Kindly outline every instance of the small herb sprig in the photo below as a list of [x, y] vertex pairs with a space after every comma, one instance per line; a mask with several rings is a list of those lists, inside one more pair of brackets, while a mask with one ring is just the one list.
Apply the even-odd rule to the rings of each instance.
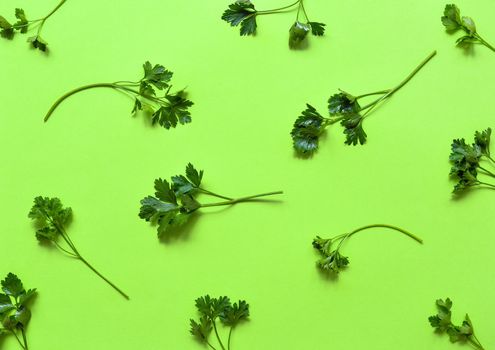
[[[299, 0], [289, 5], [271, 10], [258, 11], [252, 3], [248, 0], [240, 0], [230, 5], [224, 12], [221, 19], [229, 23], [234, 27], [240, 25], [240, 36], [255, 35], [257, 27], [256, 17], [260, 15], [265, 15], [279, 13], [297, 8], [297, 13], [295, 23], [290, 27], [289, 34], [289, 48], [294, 49], [299, 48], [309, 33], [315, 36], [323, 36], [325, 31], [325, 24], [323, 23], [310, 21], [304, 6], [303, 0]], [[300, 18], [304, 15], [304, 20]]]
[[31, 46], [42, 51], [46, 51], [48, 43], [41, 37], [41, 32], [45, 23], [67, 0], [62, 0], [49, 14], [42, 18], [33, 20], [28, 20], [24, 10], [20, 8], [15, 8], [15, 16], [18, 21], [12, 24], [2, 16], [0, 16], [0, 36], [7, 39], [12, 40], [14, 37], [16, 31], [20, 33], [25, 34], [33, 28], [37, 26], [37, 30], [36, 35], [32, 36], [27, 39]]
[[[172, 229], [182, 226], [187, 222], [191, 215], [201, 208], [232, 205], [238, 203], [252, 201], [259, 198], [284, 193], [281, 191], [269, 192], [235, 199], [227, 196], [217, 194], [206, 189], [201, 186], [203, 175], [203, 170], [199, 171], [190, 163], [186, 166], [185, 175], [176, 175], [171, 178], [171, 183], [164, 179], [159, 178], [155, 180], [154, 186], [155, 190], [155, 196], [148, 196], [141, 200], [141, 205], [139, 217], [158, 226], [157, 231], [158, 237], [162, 237], [166, 233]], [[203, 204], [197, 201], [195, 197], [200, 194], [203, 194], [223, 199], [225, 201]]]
[[386, 224], [373, 224], [371, 225], [364, 226], [350, 232], [339, 235], [332, 238], [326, 239], [316, 236], [312, 243], [314, 248], [317, 249], [321, 257], [317, 262], [317, 266], [323, 271], [336, 275], [347, 267], [349, 263], [348, 257], [342, 255], [340, 252], [342, 245], [351, 237], [358, 232], [374, 228], [385, 228], [394, 230], [400, 232], [420, 243], [423, 243], [422, 239], [403, 229], [398, 227]]
[[454, 33], [460, 30], [464, 31], [465, 35], [457, 39], [456, 44], [462, 47], [471, 47], [472, 44], [481, 44], [487, 47], [493, 51], [495, 51], [495, 47], [494, 47], [481, 37], [477, 31], [476, 26], [474, 21], [471, 17], [463, 16], [461, 17], [459, 8], [454, 4], [447, 4], [444, 11], [444, 16], [441, 17], [442, 24], [446, 27], [447, 32]]
[[[340, 93], [335, 94], [329, 98], [328, 103], [329, 118], [324, 117], [312, 106], [307, 103], [307, 109], [303, 111], [301, 116], [296, 119], [291, 134], [295, 151], [301, 155], [311, 155], [318, 149], [320, 136], [323, 134], [327, 127], [339, 122], [344, 128], [344, 133], [346, 136], [345, 144], [350, 145], [364, 144], [367, 140], [367, 136], [362, 126], [363, 122], [379, 104], [392, 96], [405, 85], [437, 54], [435, 50], [424, 60], [420, 64], [409, 76], [394, 88], [355, 96], [341, 90]], [[381, 95], [380, 97], [368, 104], [362, 107], [358, 101], [363, 98], [375, 95]]]
[[[45, 116], [44, 121], [48, 120], [58, 106], [67, 98], [79, 92], [90, 89], [97, 88], [110, 88], [131, 96], [134, 100], [133, 114], [141, 110], [151, 111], [151, 124], [158, 124], [167, 129], [174, 128], [179, 124], [191, 123], [191, 115], [188, 109], [194, 104], [186, 98], [184, 89], [174, 93], [170, 93], [172, 86], [170, 83], [173, 73], [161, 65], [153, 65], [149, 62], [145, 62], [143, 66], [144, 70], [144, 76], [138, 81], [120, 81], [112, 83], [99, 83], [83, 86], [75, 89], [65, 94], [54, 103]], [[158, 96], [156, 89], [164, 92], [162, 96]]]
[[485, 350], [475, 334], [473, 325], [467, 313], [466, 314], [461, 326], [454, 325], [451, 320], [452, 313], [451, 312], [452, 302], [448, 297], [445, 301], [441, 299], [436, 300], [436, 306], [438, 311], [437, 315], [430, 316], [428, 320], [435, 331], [441, 334], [445, 333], [448, 334], [450, 341], [453, 343], [459, 342], [464, 343], [468, 343], [478, 350]]
[[[127, 300], [129, 296], [99, 272], [81, 255], [66, 231], [66, 228], [72, 219], [72, 210], [70, 207], [64, 208], [59, 198], [51, 198], [38, 196], [34, 200], [34, 204], [28, 215], [34, 222], [36, 230], [36, 237], [40, 243], [45, 243], [52, 244], [62, 252], [72, 258], [79, 260], [83, 263]], [[59, 243], [60, 237], [64, 242]]]
[[9, 273], [1, 283], [3, 293], [0, 293], [0, 337], [9, 334], [13, 334], [23, 350], [28, 350], [28, 344], [26, 334], [27, 326], [31, 318], [31, 312], [28, 307], [28, 304], [32, 298], [37, 294], [36, 289], [25, 290], [21, 281], [15, 274]]
[[[249, 314], [249, 306], [244, 300], [240, 300], [236, 303], [232, 304], [229, 298], [225, 296], [217, 298], [212, 298], [208, 295], [197, 299], [195, 303], [197, 309], [201, 317], [198, 322], [192, 319], [190, 321], [190, 332], [198, 341], [212, 349], [216, 350], [217, 348], [213, 346], [209, 340], [209, 336], [212, 330], [214, 330], [218, 344], [222, 350], [231, 350], [231, 336], [235, 327], [242, 322], [248, 320]], [[225, 326], [229, 327], [228, 339], [226, 347], [219, 334], [217, 326], [217, 318]]]
[[[457, 194], [461, 193], [470, 188], [475, 187], [486, 187], [495, 189], [495, 184], [486, 182], [478, 177], [481, 175], [486, 178], [495, 178], [495, 161], [490, 154], [490, 147], [491, 127], [481, 132], [476, 131], [474, 137], [474, 142], [472, 145], [466, 144], [465, 139], [454, 139], [451, 148], [451, 153], [449, 159], [452, 164], [450, 172], [450, 176], [454, 178], [458, 181], [454, 188], [453, 193]], [[492, 170], [487, 169], [490, 166]]]

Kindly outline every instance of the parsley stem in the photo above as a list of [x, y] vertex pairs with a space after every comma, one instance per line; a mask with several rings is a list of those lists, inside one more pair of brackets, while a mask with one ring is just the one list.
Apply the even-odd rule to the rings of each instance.
[[358, 232], [372, 228], [388, 228], [402, 233], [417, 241], [417, 242], [422, 244], [423, 240], [415, 235], [401, 228], [392, 225], [384, 224], [373, 224], [371, 225], [367, 225], [354, 230], [344, 236], [340, 242], [337, 248], [337, 250], [339, 249], [346, 240]]
[[383, 96], [363, 107], [360, 109], [363, 110], [372, 107], [389, 97], [390, 97], [398, 91], [405, 85], [424, 67], [437, 53], [438, 52], [434, 51], [418, 65], [404, 80], [395, 87], [391, 89]]
[[482, 185], [487, 186], [491, 188], [495, 188], [495, 185], [492, 184], [479, 181], [478, 180], [478, 185]]
[[298, 0], [290, 5], [289, 5], [282, 7], [274, 9], [261, 11], [257, 11], [256, 14], [270, 14], [279, 12], [290, 8], [298, 4], [301, 0]]
[[229, 331], [227, 346], [228, 346], [228, 350], [230, 350], [231, 338], [232, 333], [233, 329], [233, 327], [231, 327]]
[[27, 350], [28, 350], [28, 346], [27, 339], [25, 333], [24, 328], [21, 328], [21, 332], [24, 344], [24, 349]]
[[218, 333], [217, 326], [216, 327], [216, 323], [213, 319], [213, 325], [216, 336], [220, 345], [223, 350], [225, 350], [225, 348]]
[[24, 349], [26, 349], [26, 348], [22, 343], [15, 331], [12, 330], [11, 333], [14, 335], [18, 342], [20, 346]]
[[113, 283], [104, 276], [97, 270], [85, 259], [80, 255], [78, 253], [78, 259], [81, 261], [94, 272], [102, 279], [106, 282], [120, 294], [126, 299], [128, 300], [130, 299], [128, 295], [126, 294], [119, 288]]
[[272, 195], [283, 194], [283, 191], [273, 191], [275, 192], [270, 192], [256, 195], [239, 198], [226, 201], [206, 204], [201, 204], [201, 207], [210, 207], [219, 206], [232, 205], [240, 202], [244, 202], [261, 197], [270, 196]]
[[52, 106], [47, 113], [44, 119], [45, 123], [48, 120], [57, 107], [66, 99], [71, 96], [79, 92], [90, 89], [94, 88], [98, 88], [102, 87], [107, 88], [111, 88], [116, 89], [116, 85], [112, 83], [98, 83], [94, 84], [91, 84], [80, 87], [70, 91], [60, 97]]
[[390, 89], [386, 89], [386, 90], [377, 91], [377, 92], [368, 93], [361, 95], [355, 97], [356, 100], [365, 97], [375, 95], [382, 95], [387, 93], [391, 91]]
[[53, 15], [66, 1], [67, 0], [62, 0], [48, 15], [41, 19], [41, 22], [38, 28], [37, 35], [38, 36], [39, 36], [43, 27], [43, 26], [47, 19]]
[[303, 11], [303, 13], [305, 17], [307, 22], [311, 22], [310, 21], [307, 14], [306, 10], [304, 6], [303, 0], [300, 0], [300, 7]]
[[233, 200], [233, 198], [224, 196], [222, 195], [217, 194], [208, 190], [198, 187], [198, 190], [206, 194], [217, 197], [223, 199], [229, 200]]
[[493, 51], [495, 51], [495, 47], [494, 47], [491, 45], [486, 41], [478, 34], [476, 32], [476, 36], [481, 43]]
[[486, 175], [493, 176], [491, 177], [495, 177], [495, 173], [492, 172], [482, 167], [483, 166], [478, 165], [478, 167], [486, 173]]
[[207, 341], [206, 344], [207, 342], [207, 344], [211, 349], [215, 350], [217, 349], [213, 346]]
[[[484, 349], [480, 343], [478, 342], [480, 341], [475, 341], [469, 337], [467, 339], [470, 344], [477, 349], [481, 350], [485, 350]], [[474, 334], [471, 336], [475, 337]]]

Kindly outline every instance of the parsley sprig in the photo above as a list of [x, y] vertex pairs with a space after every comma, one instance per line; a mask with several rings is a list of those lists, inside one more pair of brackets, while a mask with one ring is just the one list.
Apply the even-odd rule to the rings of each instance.
[[460, 15], [460, 9], [454, 4], [447, 4], [444, 11], [444, 16], [441, 17], [442, 24], [446, 27], [447, 32], [452, 33], [461, 30], [466, 34], [456, 40], [456, 45], [463, 47], [471, 47], [472, 44], [481, 44], [487, 47], [493, 51], [495, 51], [495, 47], [491, 45], [485, 40], [483, 39], [477, 31], [476, 26], [474, 20], [470, 17]]
[[[185, 175], [180, 175], [172, 176], [170, 184], [167, 180], [159, 178], [154, 181], [155, 196], [148, 196], [141, 200], [141, 205], [139, 217], [157, 226], [158, 237], [161, 237], [171, 230], [185, 225], [189, 219], [198, 209], [210, 207], [234, 205], [234, 204], [256, 200], [262, 197], [275, 195], [284, 193], [281, 191], [276, 191], [238, 198], [233, 198], [215, 193], [206, 189], [201, 186], [203, 175], [203, 170], [199, 171], [190, 163], [186, 166]], [[210, 203], [200, 203], [195, 197], [200, 194], [203, 194], [224, 199], [225, 201]]]
[[62, 0], [49, 14], [42, 18], [32, 20], [28, 20], [24, 10], [20, 8], [15, 8], [15, 16], [17, 20], [14, 24], [12, 24], [2, 16], [0, 16], [0, 36], [7, 39], [11, 40], [14, 38], [16, 31], [20, 33], [24, 34], [37, 26], [37, 31], [35, 35], [28, 38], [27, 40], [31, 45], [33, 47], [42, 51], [46, 51], [48, 43], [41, 37], [42, 29], [45, 23], [67, 0]]
[[[51, 198], [38, 196], [34, 200], [34, 204], [28, 215], [34, 222], [36, 230], [36, 237], [40, 243], [52, 244], [62, 252], [70, 257], [78, 260], [83, 263], [127, 300], [130, 297], [104, 276], [89, 263], [79, 252], [72, 240], [66, 232], [66, 228], [72, 220], [72, 209], [69, 207], [64, 208], [59, 198]], [[60, 237], [63, 242], [59, 243]]]
[[[143, 110], [151, 111], [151, 122], [153, 125], [158, 124], [167, 129], [174, 128], [179, 124], [186, 124], [191, 122], [191, 115], [188, 109], [194, 104], [186, 98], [184, 89], [174, 93], [170, 92], [172, 86], [170, 83], [173, 73], [160, 64], [154, 65], [147, 61], [143, 64], [144, 76], [138, 81], [120, 81], [112, 83], [99, 83], [87, 85], [77, 88], [63, 95], [54, 103], [45, 116], [44, 121], [48, 120], [58, 106], [67, 98], [79, 92], [90, 89], [97, 88], [110, 88], [126, 94], [134, 99], [134, 105], [131, 113], [134, 114], [138, 111]], [[163, 95], [159, 95], [156, 90], [163, 91]]]
[[325, 24], [323, 23], [310, 21], [304, 5], [303, 0], [299, 0], [289, 5], [274, 9], [260, 11], [255, 9], [255, 5], [248, 0], [240, 0], [230, 5], [224, 12], [221, 19], [229, 23], [234, 27], [240, 25], [240, 36], [255, 35], [257, 27], [256, 17], [260, 15], [264, 15], [280, 13], [297, 8], [296, 20], [289, 30], [289, 47], [292, 49], [300, 48], [305, 39], [309, 33], [315, 36], [323, 36], [325, 31]]
[[[207, 345], [212, 349], [216, 350], [217, 348], [213, 346], [209, 340], [209, 336], [212, 330], [214, 330], [218, 344], [222, 350], [231, 350], [231, 336], [235, 327], [242, 322], [247, 320], [249, 316], [249, 305], [244, 300], [240, 300], [236, 303], [232, 304], [229, 298], [225, 296], [217, 298], [211, 298], [207, 295], [196, 299], [195, 305], [201, 317], [198, 322], [192, 319], [190, 321], [190, 333], [200, 342]], [[227, 346], [224, 345], [218, 331], [217, 324], [217, 318], [225, 326], [229, 327]]]
[[451, 316], [452, 316], [451, 309], [453, 303], [448, 297], [445, 301], [441, 299], [436, 300], [436, 306], [438, 311], [437, 315], [430, 316], [429, 321], [432, 327], [436, 329], [434, 330], [440, 334], [447, 333], [451, 342], [454, 343], [459, 342], [464, 343], [468, 343], [478, 350], [485, 350], [475, 334], [473, 325], [467, 313], [466, 314], [461, 326], [457, 326], [452, 323]]
[[32, 298], [36, 295], [36, 289], [30, 289], [26, 291], [20, 279], [14, 273], [9, 273], [1, 283], [3, 293], [0, 293], [0, 336], [9, 334], [13, 334], [23, 350], [28, 350], [28, 344], [26, 334], [27, 326], [31, 318], [31, 312], [28, 307], [28, 304]]
[[[364, 144], [368, 138], [363, 128], [363, 122], [377, 106], [392, 96], [411, 80], [436, 54], [435, 50], [415, 68], [405, 79], [394, 88], [360, 95], [352, 95], [342, 90], [338, 93], [330, 97], [328, 101], [328, 109], [330, 117], [324, 117], [312, 106], [308, 104], [306, 109], [302, 113], [295, 121], [291, 134], [295, 151], [301, 155], [311, 155], [318, 149], [320, 136], [322, 135], [328, 126], [339, 123], [343, 126], [346, 137], [345, 144], [350, 145]], [[375, 95], [380, 95], [380, 97], [362, 107], [358, 101], [366, 97]]]
[[451, 153], [449, 159], [452, 165], [450, 175], [458, 181], [454, 188], [453, 192], [457, 194], [461, 193], [470, 188], [475, 187], [486, 187], [495, 189], [495, 184], [486, 182], [486, 179], [495, 178], [495, 161], [490, 154], [490, 146], [491, 128], [488, 128], [482, 132], [476, 131], [474, 137], [474, 141], [472, 145], [466, 144], [465, 139], [454, 139], [451, 148]]
[[374, 224], [370, 225], [364, 226], [347, 233], [342, 234], [331, 238], [326, 239], [316, 236], [312, 243], [314, 248], [317, 249], [320, 254], [320, 258], [317, 262], [317, 266], [323, 271], [336, 275], [347, 267], [349, 263], [348, 257], [342, 255], [340, 251], [344, 243], [355, 234], [362, 231], [374, 228], [385, 228], [397, 231], [411, 238], [420, 243], [423, 243], [422, 239], [411, 233], [401, 228], [386, 224]]

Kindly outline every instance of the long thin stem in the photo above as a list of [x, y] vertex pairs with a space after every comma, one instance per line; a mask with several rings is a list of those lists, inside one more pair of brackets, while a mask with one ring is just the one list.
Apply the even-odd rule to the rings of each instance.
[[485, 175], [488, 175], [492, 177], [495, 177], [495, 173], [492, 172], [484, 168], [479, 165], [477, 166], [487, 174]]
[[370, 225], [367, 225], [354, 230], [347, 234], [340, 242], [337, 248], [337, 250], [340, 248], [345, 241], [358, 232], [372, 228], [386, 228], [394, 230], [402, 233], [422, 244], [423, 240], [415, 235], [401, 228], [392, 225], [384, 224], [374, 224]]
[[62, 0], [49, 14], [42, 19], [40, 24], [38, 28], [37, 35], [39, 36], [43, 27], [43, 26], [47, 19], [53, 15], [66, 1], [67, 0]]
[[88, 267], [94, 272], [102, 279], [106, 282], [114, 289], [126, 299], [128, 300], [130, 299], [128, 295], [125, 293], [113, 283], [104, 276], [98, 271], [86, 260], [80, 255], [77, 257]]
[[478, 185], [480, 185], [487, 186], [491, 188], [495, 188], [495, 185], [492, 184], [479, 181], [478, 180]]
[[70, 91], [60, 97], [52, 106], [47, 113], [44, 119], [45, 123], [48, 120], [57, 107], [66, 99], [71, 96], [79, 92], [90, 89], [95, 88], [109, 88], [116, 89], [117, 87], [115, 84], [111, 83], [98, 83], [94, 84], [91, 84], [80, 87]]
[[223, 199], [229, 200], [233, 200], [233, 198], [224, 196], [222, 195], [217, 194], [208, 190], [202, 188], [198, 188], [198, 190], [206, 194]]
[[421, 62], [407, 77], [395, 87], [393, 88], [387, 93], [383, 96], [367, 105], [361, 108], [361, 110], [364, 110], [375, 105], [389, 97], [390, 97], [398, 91], [405, 85], [424, 67], [437, 53], [436, 51], [433, 51], [430, 55]]
[[27, 350], [28, 350], [28, 344], [25, 332], [23, 328], [21, 328], [21, 332], [24, 344], [24, 349]]
[[311, 22], [310, 21], [307, 14], [306, 10], [304, 6], [303, 0], [300, 0], [300, 8], [302, 8], [304, 16], [305, 16], [307, 22]]
[[232, 333], [233, 329], [233, 327], [231, 327], [229, 331], [228, 340], [227, 347], [228, 345], [228, 350], [230, 350], [231, 338]]
[[206, 343], [211, 349], [215, 350], [217, 349], [213, 346], [207, 341]]
[[495, 52], [495, 47], [494, 47], [491, 45], [478, 34], [476, 32], [476, 37], [478, 38], [481, 43], [490, 49]]
[[216, 336], [219, 343], [222, 349], [225, 350], [225, 348], [218, 333], [217, 326], [216, 327], [216, 323], [217, 322], [213, 321], [213, 325]]
[[22, 342], [21, 341], [18, 336], [15, 332], [16, 331], [12, 331], [10, 332], [14, 335], [18, 342], [20, 346], [24, 349], [26, 349]]
[[472, 345], [477, 349], [480, 350], [484, 350], [484, 349], [480, 343], [473, 340], [474, 339], [468, 338], [468, 342]]
[[276, 13], [290, 8], [298, 4], [301, 0], [297, 0], [297, 1], [289, 5], [282, 7], [274, 9], [261, 11], [257, 11], [256, 14], [267, 14]]
[[375, 91], [377, 92], [368, 93], [361, 95], [355, 97], [356, 100], [365, 97], [375, 95], [383, 95], [391, 91], [391, 89], [385, 89], [387, 90]]
[[212, 203], [206, 204], [202, 204], [201, 207], [212, 207], [219, 206], [232, 205], [241, 202], [251, 201], [250, 200], [262, 197], [274, 195], [283, 194], [283, 191], [273, 191], [275, 192], [270, 192], [256, 195], [239, 198], [225, 201], [221, 202]]

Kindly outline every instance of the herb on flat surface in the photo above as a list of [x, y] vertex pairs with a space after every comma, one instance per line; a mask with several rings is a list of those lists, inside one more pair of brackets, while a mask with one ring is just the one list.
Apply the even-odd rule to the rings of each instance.
[[1, 283], [3, 293], [0, 293], [0, 337], [3, 335], [13, 334], [17, 340], [22, 349], [28, 350], [28, 344], [26, 336], [26, 329], [31, 317], [31, 312], [28, 307], [28, 303], [36, 294], [36, 289], [25, 290], [21, 281], [16, 275], [9, 273]]
[[[127, 95], [134, 99], [134, 105], [131, 113], [134, 114], [139, 110], [144, 110], [151, 111], [151, 122], [153, 125], [158, 124], [166, 129], [175, 128], [178, 123], [185, 124], [191, 122], [191, 117], [189, 109], [194, 103], [186, 99], [184, 89], [174, 93], [170, 92], [172, 86], [170, 83], [173, 73], [161, 65], [152, 65], [149, 61], [143, 65], [144, 71], [144, 76], [140, 80], [135, 82], [129, 81], [120, 81], [112, 83], [99, 83], [83, 86], [75, 89], [65, 94], [55, 102], [45, 116], [44, 121], [47, 121], [58, 106], [67, 98], [79, 92], [90, 89], [97, 88], [111, 88]], [[163, 96], [157, 95], [157, 90], [163, 91]]]
[[247, 0], [240, 0], [228, 6], [224, 12], [221, 19], [229, 23], [234, 27], [240, 25], [240, 36], [255, 35], [257, 27], [256, 17], [261, 15], [265, 15], [285, 12], [297, 8], [297, 13], [295, 23], [290, 27], [289, 34], [289, 47], [292, 49], [300, 48], [305, 39], [309, 33], [315, 36], [323, 36], [325, 31], [325, 23], [313, 22], [309, 20], [304, 4], [303, 0], [299, 0], [289, 5], [271, 10], [260, 11], [256, 10], [254, 4]]
[[[365, 144], [367, 136], [363, 128], [363, 122], [378, 105], [392, 96], [405, 85], [437, 54], [435, 50], [404, 80], [394, 88], [355, 96], [341, 90], [340, 92], [330, 97], [328, 101], [329, 118], [324, 117], [312, 106], [308, 104], [306, 109], [302, 113], [295, 121], [291, 134], [295, 151], [301, 155], [311, 155], [318, 149], [319, 143], [319, 138], [324, 132], [327, 127], [339, 122], [343, 126], [346, 137], [345, 144], [350, 145]], [[362, 107], [358, 101], [363, 98], [375, 95], [382, 95], [372, 102]]]
[[461, 343], [468, 343], [478, 350], [484, 350], [484, 349], [480, 342], [476, 337], [473, 326], [468, 314], [466, 314], [461, 326], [455, 326], [451, 320], [451, 312], [452, 302], [448, 297], [446, 300], [438, 299], [436, 302], [436, 306], [438, 311], [437, 315], [431, 316], [429, 317], [429, 321], [432, 327], [435, 328], [435, 331], [441, 334], [445, 333], [448, 334], [449, 338], [452, 343], [460, 342]]
[[[66, 231], [66, 228], [69, 224], [72, 218], [72, 210], [70, 207], [64, 208], [59, 198], [51, 198], [38, 196], [34, 200], [34, 204], [28, 215], [34, 222], [36, 230], [36, 237], [40, 243], [47, 244], [52, 244], [62, 252], [70, 257], [81, 261], [89, 268], [125, 298], [130, 299], [127, 295], [99, 272], [81, 255]], [[59, 242], [61, 238], [62, 242]]]
[[321, 258], [318, 260], [317, 265], [321, 270], [337, 275], [341, 271], [346, 268], [349, 263], [348, 257], [341, 255], [340, 250], [344, 242], [345, 242], [351, 237], [358, 232], [373, 228], [386, 228], [394, 230], [404, 234], [420, 243], [424, 242], [420, 238], [405, 230], [395, 226], [384, 224], [374, 224], [361, 227], [350, 232], [339, 235], [332, 238], [326, 239], [316, 236], [312, 243], [314, 248], [319, 251]]
[[[170, 230], [185, 225], [191, 215], [201, 208], [232, 205], [238, 203], [252, 201], [264, 197], [284, 193], [281, 191], [271, 192], [234, 199], [226, 196], [217, 194], [201, 187], [203, 175], [203, 171], [197, 171], [190, 162], [186, 167], [186, 174], [173, 176], [170, 183], [166, 180], [159, 178], [154, 181], [155, 196], [148, 196], [141, 200], [141, 205], [139, 217], [158, 226], [157, 231], [159, 237], [161, 237]], [[204, 204], [197, 201], [195, 196], [203, 194], [224, 199], [224, 201]]]
[[15, 16], [17, 20], [13, 25], [8, 20], [1, 16], [0, 17], [0, 36], [4, 38], [12, 40], [14, 37], [16, 31], [20, 33], [24, 34], [36, 27], [37, 27], [36, 35], [32, 36], [27, 39], [31, 46], [42, 51], [46, 51], [48, 43], [41, 37], [41, 32], [45, 23], [67, 0], [62, 0], [49, 14], [42, 18], [33, 20], [28, 20], [24, 10], [20, 8], [15, 8]]
[[[248, 320], [249, 314], [249, 306], [244, 300], [240, 300], [236, 303], [232, 304], [228, 297], [211, 298], [207, 295], [197, 299], [195, 303], [197, 309], [200, 315], [199, 322], [192, 319], [190, 321], [190, 332], [198, 341], [212, 349], [218, 349], [211, 344], [209, 339], [212, 329], [214, 331], [218, 344], [222, 350], [231, 350], [231, 337], [233, 329], [242, 322]], [[228, 339], [226, 343], [222, 341], [217, 328], [217, 318], [225, 326], [229, 327]]]
[[[476, 131], [473, 145], [466, 144], [465, 139], [454, 139], [451, 148], [451, 153], [449, 159], [452, 164], [450, 175], [458, 181], [454, 188], [453, 192], [457, 194], [461, 193], [470, 188], [480, 186], [495, 189], [495, 184], [486, 182], [484, 178], [495, 178], [495, 161], [490, 154], [490, 147], [491, 127], [481, 132]], [[487, 169], [490, 165], [492, 170]]]
[[481, 44], [487, 47], [493, 51], [495, 51], [495, 47], [494, 47], [481, 37], [477, 31], [476, 26], [474, 21], [471, 17], [463, 16], [461, 17], [459, 8], [454, 4], [447, 4], [444, 11], [444, 16], [441, 17], [442, 24], [446, 27], [446, 31], [450, 33], [454, 33], [460, 30], [464, 31], [465, 35], [457, 39], [456, 44], [459, 46], [468, 48], [472, 46], [472, 44]]

